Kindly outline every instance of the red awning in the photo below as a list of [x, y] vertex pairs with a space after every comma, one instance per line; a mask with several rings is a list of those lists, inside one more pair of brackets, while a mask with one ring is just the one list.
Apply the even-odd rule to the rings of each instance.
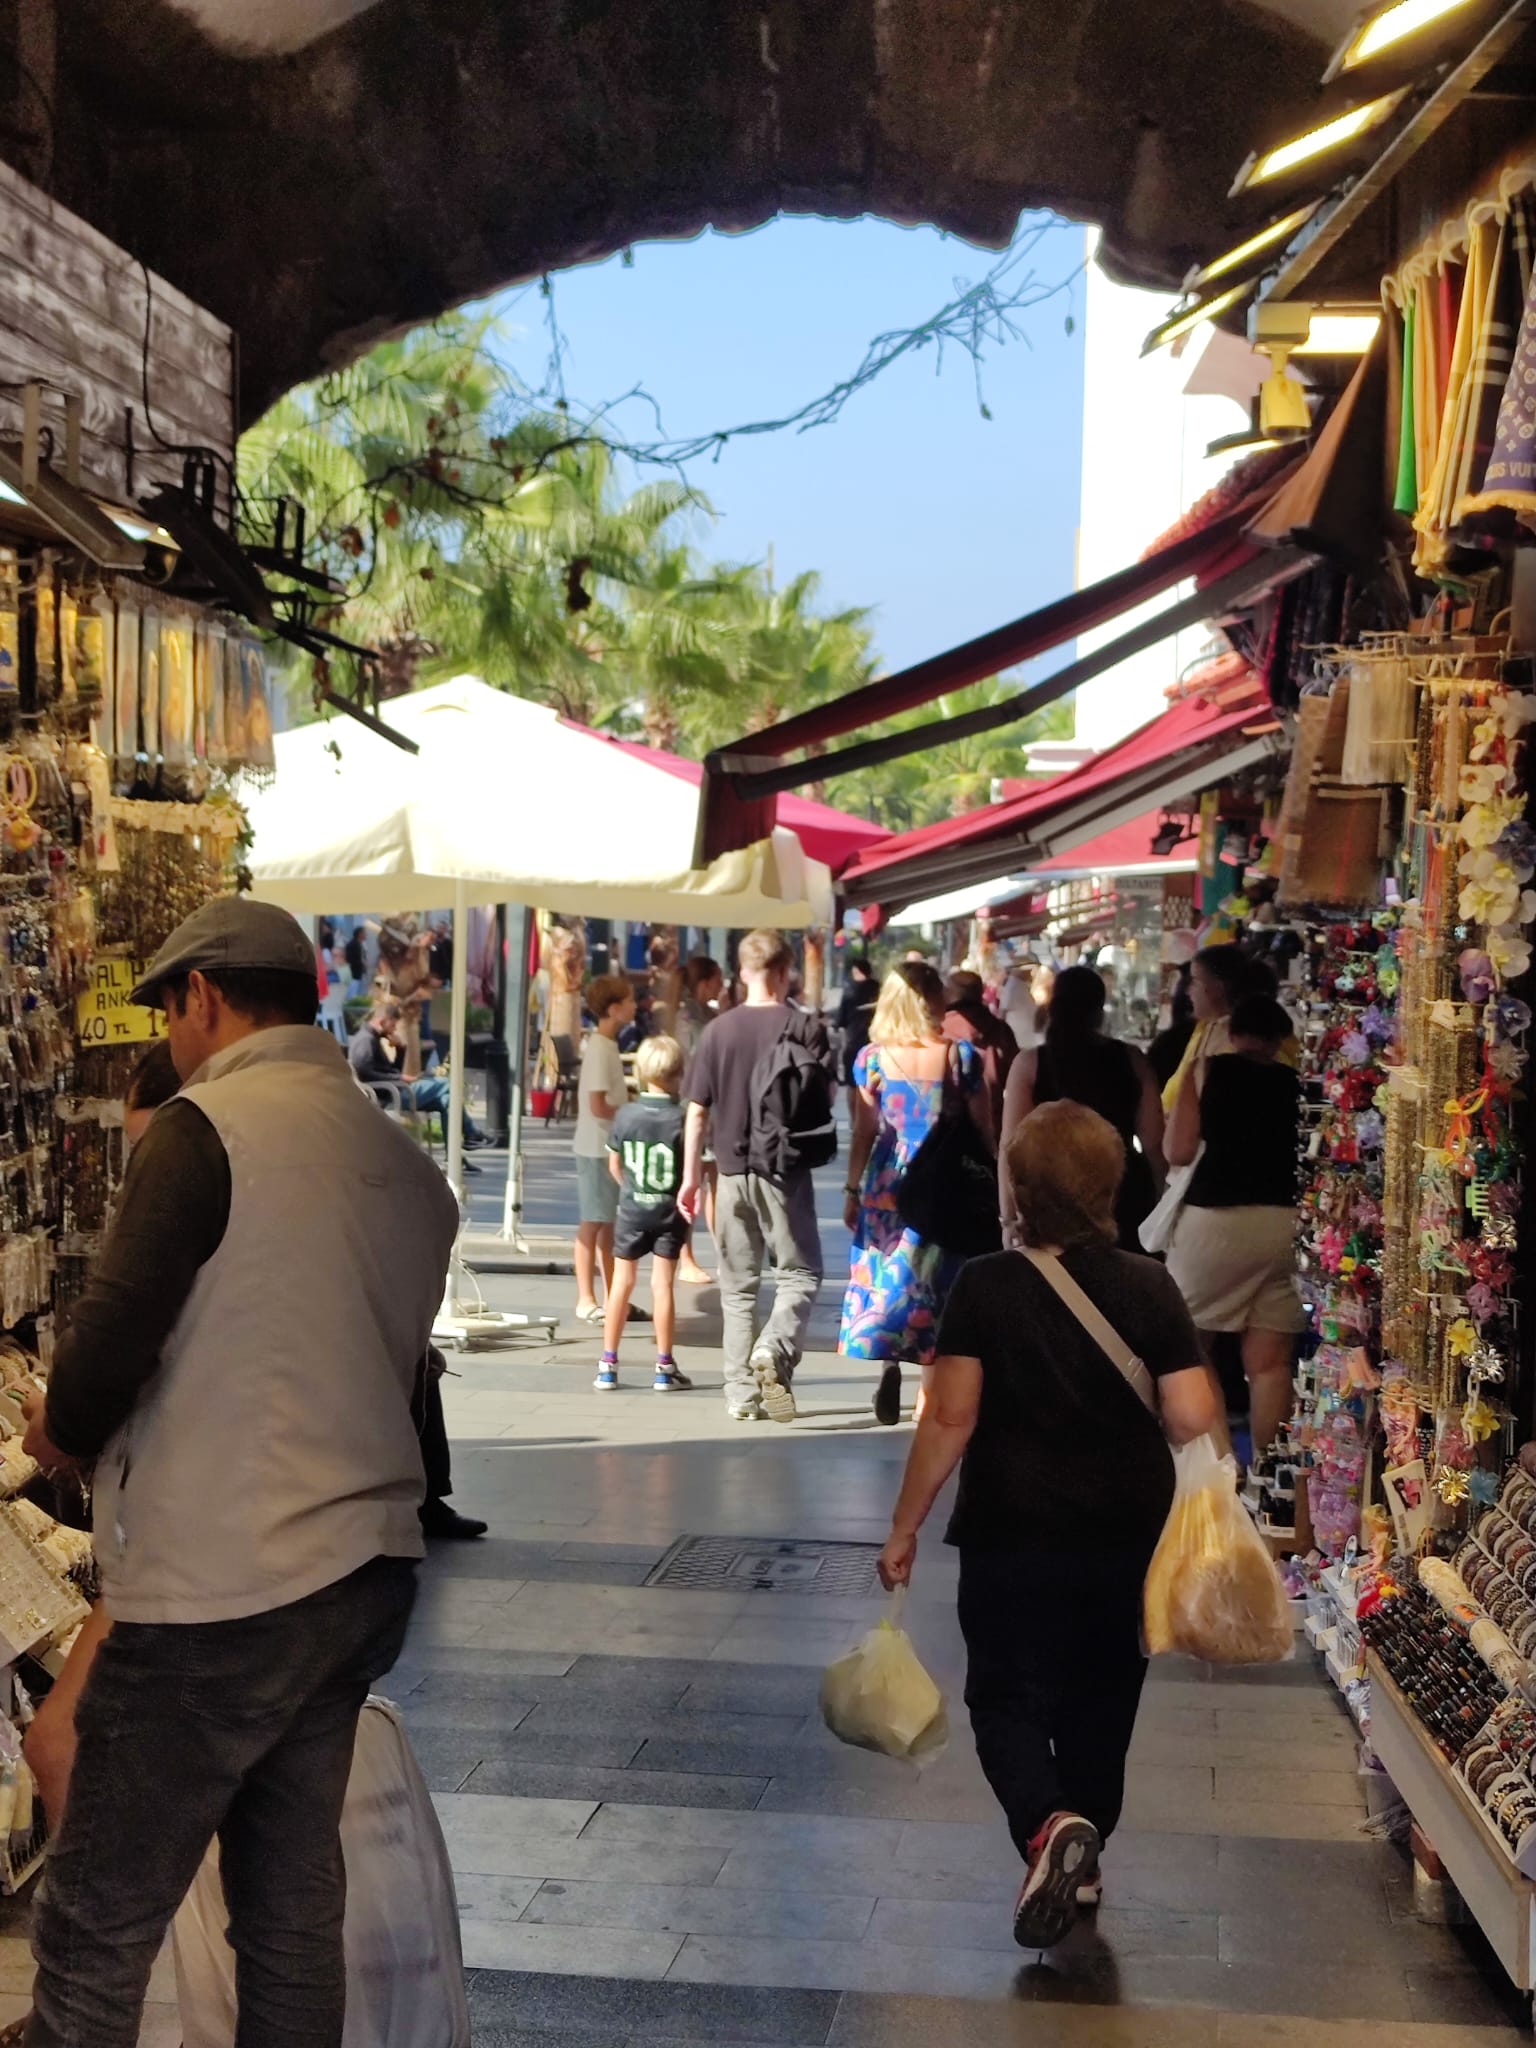
[[[818, 801], [787, 792], [777, 799], [776, 823], [796, 832], [807, 855], [835, 870], [857, 852], [891, 836], [890, 829]], [[703, 764], [644, 744], [582, 726], [578, 728], [697, 786], [703, 781]]]
[[1004, 727], [1201, 617], [1220, 617], [1229, 607], [1248, 601], [1261, 586], [1298, 573], [1310, 558], [1293, 550], [1266, 550], [1244, 539], [1244, 527], [1270, 496], [1268, 488], [1245, 498], [1225, 516], [1116, 573], [984, 636], [710, 753], [705, 766], [695, 860], [703, 862], [761, 836], [774, 822], [773, 798], [816, 778], [817, 768], [809, 759], [786, 764], [785, 756], [855, 733], [1043, 654], [1192, 580], [1196, 594], [1173, 603], [1002, 704], [976, 708], [911, 732], [870, 739], [830, 752], [821, 771], [830, 776], [922, 751], [928, 746]]
[[1189, 795], [1284, 747], [1283, 727], [1255, 680], [1249, 700], [1220, 706], [1188, 697], [1085, 765], [1021, 797], [896, 836], [856, 857], [838, 876], [839, 893], [853, 904], [879, 903], [889, 908], [1015, 872], [1026, 873], [1116, 827], [1141, 818], [1153, 806]]
[[1260, 501], [1248, 497], [1224, 517], [1105, 578], [983, 636], [737, 741], [722, 753], [778, 757], [843, 736], [933, 701], [936, 697], [1000, 673], [1117, 618], [1184, 581], [1212, 581], [1259, 555], [1241, 536]]

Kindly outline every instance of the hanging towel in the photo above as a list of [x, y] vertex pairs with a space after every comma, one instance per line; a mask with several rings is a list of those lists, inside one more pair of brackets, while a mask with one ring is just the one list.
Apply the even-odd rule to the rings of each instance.
[[[1444, 396], [1441, 374], [1439, 280], [1428, 276], [1415, 286], [1413, 299], [1415, 352], [1413, 361], [1415, 456], [1415, 483], [1420, 499], [1429, 484], [1438, 450], [1439, 428]], [[1412, 511], [1417, 512], [1418, 498]]]
[[[1449, 525], [1454, 529], [1474, 511], [1495, 446], [1497, 426], [1521, 330], [1532, 278], [1533, 219], [1529, 195], [1521, 194], [1512, 199], [1500, 229], [1489, 288], [1489, 316], [1482, 326], [1464, 394], [1463, 417], [1449, 507]], [[1476, 544], [1480, 536], [1465, 536]]]
[[1515, 355], [1503, 392], [1497, 419], [1494, 444], [1478, 494], [1459, 508], [1464, 516], [1474, 516], [1500, 510], [1509, 510], [1527, 519], [1536, 517], [1536, 278], [1528, 282], [1525, 307]]
[[1414, 567], [1422, 576], [1433, 577], [1445, 567], [1450, 550], [1448, 534], [1449, 514], [1455, 495], [1453, 481], [1464, 395], [1477, 353], [1480, 334], [1491, 314], [1490, 291], [1498, 232], [1496, 225], [1486, 221], [1469, 233], [1467, 266], [1446, 388], [1434, 467], [1427, 481], [1421, 478], [1421, 500], [1413, 525], [1419, 536], [1414, 555]]
[[1400, 394], [1398, 459], [1393, 505], [1395, 511], [1412, 516], [1418, 506], [1418, 477], [1415, 432], [1415, 381], [1414, 376], [1416, 308], [1411, 298], [1402, 314], [1402, 370]]

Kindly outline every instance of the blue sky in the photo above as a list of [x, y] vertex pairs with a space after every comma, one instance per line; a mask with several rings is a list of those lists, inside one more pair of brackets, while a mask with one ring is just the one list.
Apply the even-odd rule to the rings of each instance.
[[[773, 559], [777, 578], [819, 570], [828, 607], [870, 606], [886, 668], [900, 668], [1016, 617], [1072, 587], [1080, 462], [1083, 300], [1082, 287], [1020, 316], [1026, 338], [989, 351], [981, 377], [991, 421], [981, 417], [970, 356], [948, 347], [938, 376], [932, 349], [896, 365], [851, 400], [833, 425], [736, 441], [689, 472], [721, 515], [693, 535], [700, 548], [722, 561]], [[637, 244], [629, 267], [617, 259], [560, 274], [555, 283], [558, 319], [568, 345], [564, 377], [573, 402], [596, 405], [639, 385], [659, 404], [664, 434], [677, 439], [794, 411], [854, 371], [876, 334], [919, 324], [955, 295], [956, 281], [977, 282], [996, 258], [929, 228], [783, 218], [748, 236], [707, 235], [692, 242]], [[537, 383], [548, 360], [543, 301], [533, 289], [500, 297], [515, 367]], [[1054, 223], [1031, 261], [1040, 278], [1056, 282], [1081, 263], [1084, 230]], [[618, 434], [636, 443], [657, 437], [651, 408], [634, 402], [619, 415]]]

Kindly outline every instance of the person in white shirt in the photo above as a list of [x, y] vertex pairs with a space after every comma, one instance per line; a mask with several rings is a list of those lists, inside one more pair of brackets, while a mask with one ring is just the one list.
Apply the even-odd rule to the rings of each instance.
[[1037, 1025], [1037, 1004], [1032, 983], [1039, 970], [1033, 958], [1026, 953], [1015, 961], [1002, 986], [999, 999], [999, 1014], [1012, 1030], [1020, 1049], [1026, 1051], [1040, 1045], [1043, 1035]]
[[605, 1295], [612, 1281], [614, 1230], [619, 1190], [608, 1167], [608, 1140], [613, 1119], [629, 1099], [618, 1034], [636, 1015], [636, 997], [630, 982], [620, 974], [594, 978], [584, 1000], [596, 1023], [583, 1048], [578, 1088], [579, 1103], [574, 1143], [579, 1183], [579, 1221], [574, 1256], [578, 1296], [576, 1318], [586, 1322], [600, 1322], [604, 1313], [596, 1295], [599, 1268]]

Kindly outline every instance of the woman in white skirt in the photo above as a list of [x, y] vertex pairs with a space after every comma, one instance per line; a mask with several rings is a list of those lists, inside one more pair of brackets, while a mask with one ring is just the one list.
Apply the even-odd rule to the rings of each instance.
[[1197, 1061], [1184, 1076], [1164, 1146], [1171, 1165], [1187, 1165], [1199, 1156], [1167, 1254], [1167, 1265], [1208, 1348], [1217, 1332], [1241, 1332], [1244, 1371], [1250, 1387], [1253, 1452], [1256, 1458], [1276, 1437], [1290, 1410], [1295, 1339], [1306, 1323], [1296, 1284], [1294, 1251], [1299, 1085], [1296, 1074], [1276, 1057], [1293, 1032], [1289, 1017], [1273, 996], [1254, 994], [1238, 998], [1229, 1018], [1231, 1051]]

